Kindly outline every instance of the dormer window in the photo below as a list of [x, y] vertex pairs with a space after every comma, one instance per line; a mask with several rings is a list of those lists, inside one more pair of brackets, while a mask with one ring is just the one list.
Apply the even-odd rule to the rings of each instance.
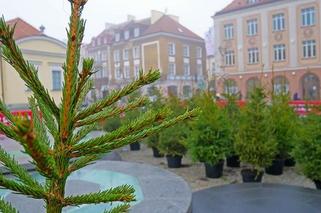
[[247, 0], [247, 4], [253, 4], [257, 2], [257, 0]]
[[127, 40], [129, 39], [130, 32], [128, 30], [124, 32], [124, 39]]
[[120, 41], [120, 35], [121, 34], [117, 33], [115, 35], [115, 40], [116, 42]]
[[140, 29], [139, 28], [135, 28], [134, 31], [134, 37], [138, 37], [140, 34]]

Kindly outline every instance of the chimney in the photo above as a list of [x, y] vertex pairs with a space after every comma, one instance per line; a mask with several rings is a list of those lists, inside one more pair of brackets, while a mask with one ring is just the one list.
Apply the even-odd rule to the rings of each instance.
[[105, 24], [105, 29], [109, 29], [115, 26], [115, 24], [107, 22]]
[[165, 15], [164, 13], [160, 11], [152, 10], [151, 13], [151, 24], [153, 24], [158, 21], [161, 17]]
[[131, 15], [127, 15], [127, 20], [128, 22], [133, 21], [136, 19], [135, 16]]
[[45, 29], [45, 26], [43, 25], [42, 24], [39, 28], [40, 32], [43, 33], [44, 33]]

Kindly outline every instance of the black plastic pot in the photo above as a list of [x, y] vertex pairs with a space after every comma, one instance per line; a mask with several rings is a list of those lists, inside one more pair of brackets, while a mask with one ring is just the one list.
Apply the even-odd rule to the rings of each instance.
[[231, 156], [230, 156], [226, 158], [226, 165], [227, 167], [238, 168], [240, 167], [240, 160], [238, 155], [233, 155]]
[[321, 180], [314, 180], [314, 182], [316, 186], [317, 189], [320, 190], [321, 190]]
[[264, 173], [263, 172], [263, 171], [258, 172], [257, 170], [243, 169], [241, 172], [243, 183], [258, 183], [262, 182], [262, 178]]
[[296, 160], [295, 162], [294, 158], [289, 158], [285, 160], [284, 165], [284, 166], [289, 167], [294, 167], [296, 164]]
[[267, 174], [274, 175], [282, 175], [283, 173], [284, 163], [284, 159], [277, 159], [273, 160], [273, 161], [271, 166], [266, 168], [265, 171]]
[[136, 142], [131, 144], [130, 145], [130, 150], [132, 151], [136, 151], [140, 150], [140, 143]]
[[164, 155], [160, 153], [158, 149], [156, 147], [152, 147], [153, 155], [155, 158], [160, 158], [164, 157]]
[[211, 178], [218, 178], [222, 177], [223, 173], [224, 160], [221, 160], [218, 164], [214, 165], [209, 165], [211, 164], [204, 163], [205, 167], [205, 169], [206, 177]]
[[168, 155], [166, 156], [168, 167], [171, 168], [180, 168], [182, 164], [181, 165], [182, 160], [182, 156], [176, 156], [178, 155], [172, 156], [173, 155]]

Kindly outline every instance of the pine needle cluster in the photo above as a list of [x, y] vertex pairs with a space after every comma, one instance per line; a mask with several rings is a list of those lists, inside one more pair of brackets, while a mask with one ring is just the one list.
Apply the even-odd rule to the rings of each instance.
[[[119, 201], [124, 203], [108, 212], [114, 213], [119, 212], [126, 212], [129, 208], [129, 202], [135, 200], [133, 187], [126, 185], [108, 189], [100, 192], [74, 196], [65, 196], [65, 187], [67, 178], [74, 172], [100, 159], [101, 155], [156, 133], [181, 121], [197, 116], [197, 110], [188, 111], [175, 117], [167, 110], [160, 110], [156, 112], [148, 112], [113, 131], [96, 138], [85, 139], [86, 135], [93, 130], [98, 122], [128, 112], [144, 105], [144, 99], [138, 98], [124, 106], [120, 107], [116, 105], [119, 100], [144, 86], [152, 83], [160, 78], [160, 72], [156, 70], [151, 70], [140, 75], [138, 79], [123, 88], [114, 91], [107, 97], [85, 108], [80, 107], [84, 98], [92, 87], [91, 77], [94, 73], [93, 69], [94, 61], [90, 58], [84, 58], [80, 66], [80, 53], [85, 27], [85, 20], [80, 17], [87, 0], [69, 0], [71, 7], [71, 14], [67, 34], [68, 38], [66, 60], [63, 66], [64, 74], [64, 80], [61, 104], [57, 105], [47, 90], [39, 80], [36, 68], [24, 58], [21, 51], [13, 38], [14, 28], [7, 25], [4, 18], [0, 18], [0, 38], [2, 55], [6, 62], [12, 66], [33, 94], [29, 99], [29, 104], [32, 111], [32, 120], [13, 116], [0, 100], [0, 110], [10, 122], [10, 126], [0, 123], [0, 131], [23, 146], [25, 152], [30, 155], [37, 170], [46, 180], [44, 185], [37, 181], [11, 156], [0, 147], [0, 162], [14, 174], [16, 179], [10, 179], [0, 173], [0, 186], [16, 193], [26, 195], [35, 199], [41, 199], [45, 201], [45, 208], [48, 213], [60, 213], [64, 207], [86, 204], [111, 203]], [[0, 211], [9, 213], [18, 212], [12, 205], [0, 199]], [[53, 137], [53, 142], [49, 139]]]

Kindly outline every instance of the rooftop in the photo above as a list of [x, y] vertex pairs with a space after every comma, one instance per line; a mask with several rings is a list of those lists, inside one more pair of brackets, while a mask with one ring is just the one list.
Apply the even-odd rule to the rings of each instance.
[[232, 2], [223, 9], [215, 14], [214, 16], [222, 15], [228, 13], [237, 11], [250, 8], [256, 7], [261, 5], [268, 4], [280, 1], [285, 1], [283, 0], [255, 0], [257, 1], [253, 3], [249, 3], [248, 0], [233, 0]]
[[12, 19], [6, 22], [11, 27], [16, 26], [15, 28], [14, 39], [18, 40], [19, 39], [31, 36], [37, 36], [44, 35], [43, 32], [42, 32], [22, 19], [18, 17], [19, 18]]

